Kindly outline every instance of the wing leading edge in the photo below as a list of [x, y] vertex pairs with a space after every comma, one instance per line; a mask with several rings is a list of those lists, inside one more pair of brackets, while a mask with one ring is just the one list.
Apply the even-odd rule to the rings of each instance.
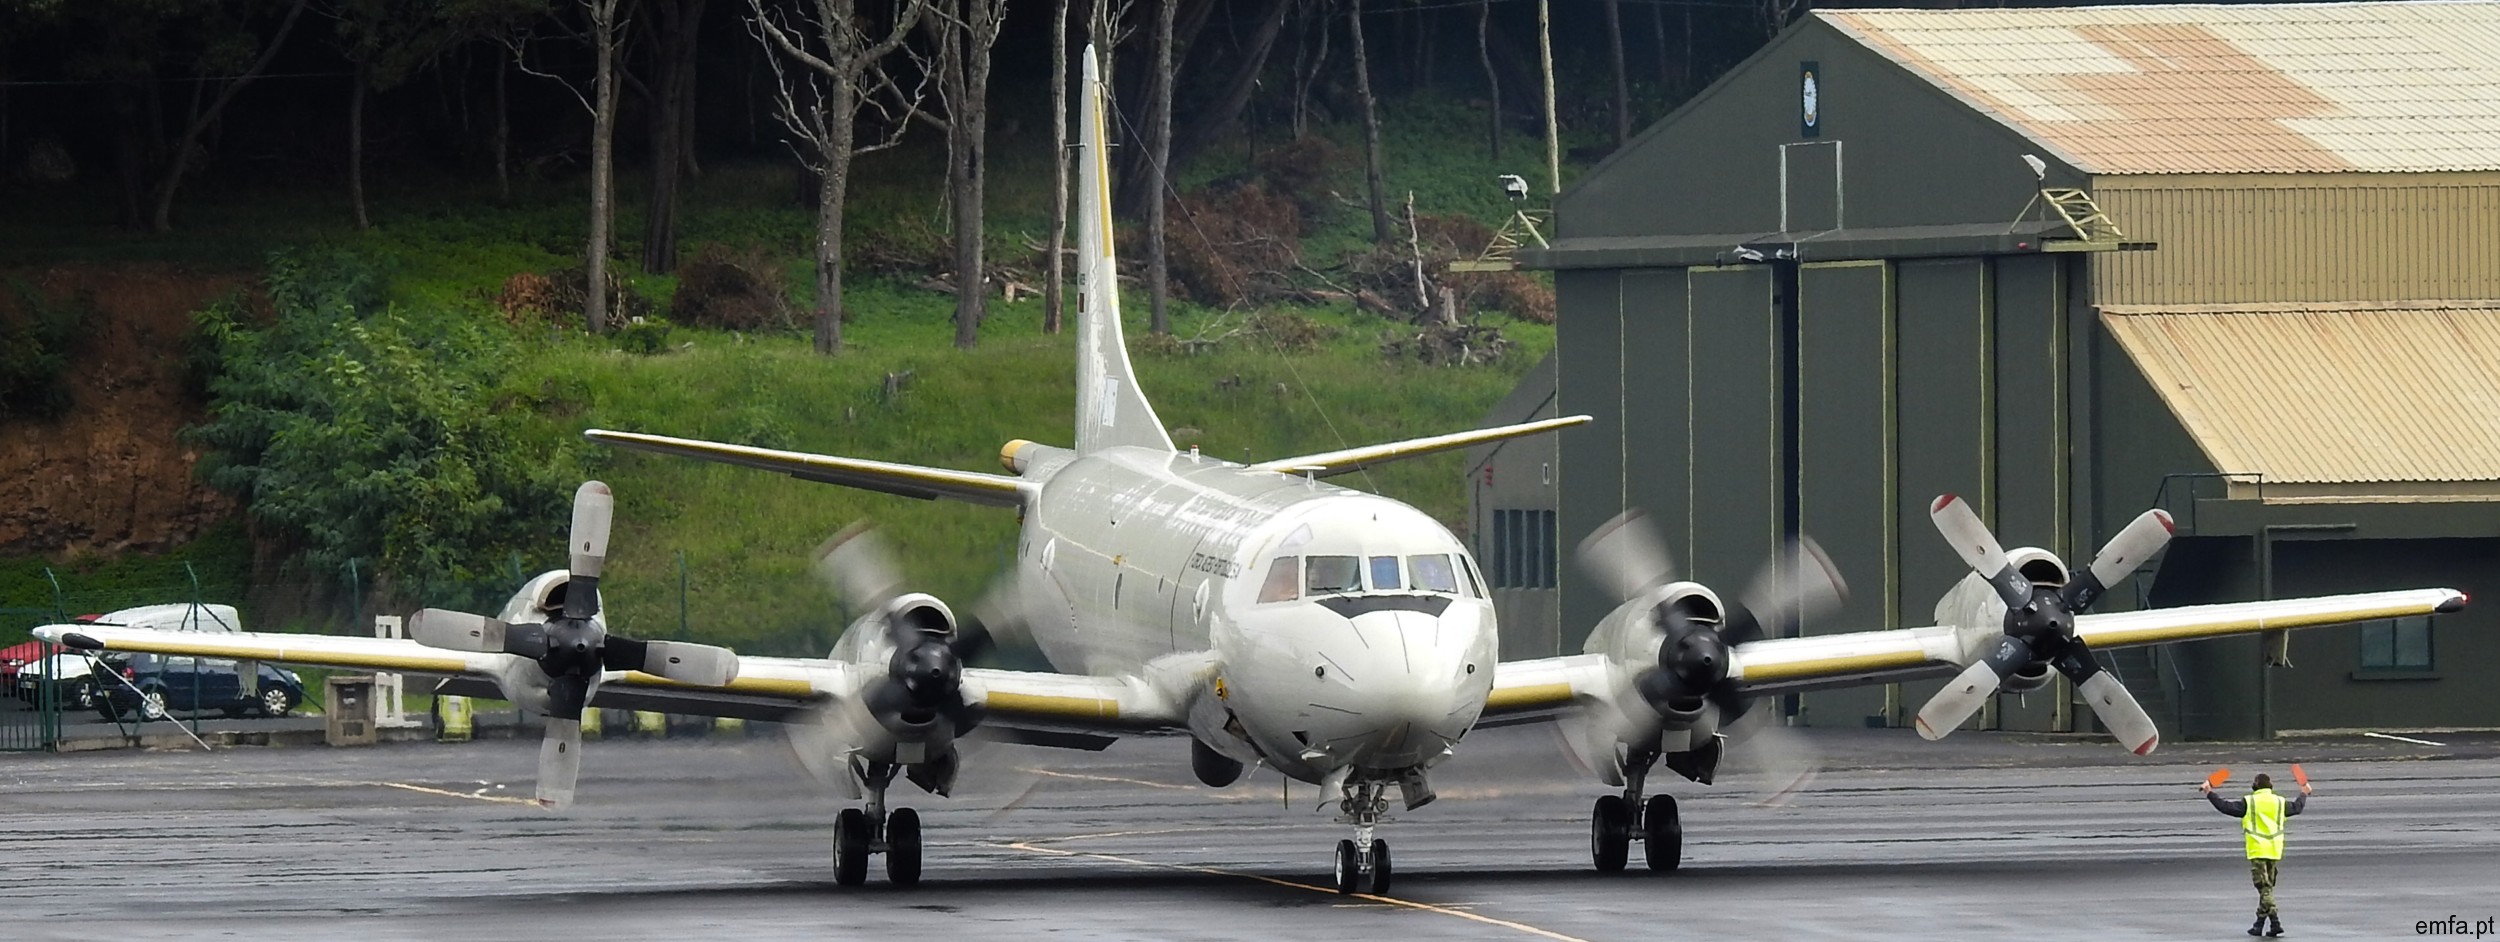
[[629, 449], [706, 460], [783, 473], [800, 479], [847, 486], [917, 499], [948, 498], [992, 506], [1015, 507], [1023, 505], [1032, 484], [1012, 476], [780, 450], [628, 432], [593, 429], [583, 433], [590, 440]]
[[[1749, 692], [1772, 694], [1952, 675], [1972, 662], [1982, 646], [1965, 643], [1965, 634], [1994, 638], [1994, 625], [1975, 630], [1933, 626], [1751, 641], [1734, 649], [1730, 676]], [[2464, 592], [2438, 588], [2085, 615], [2076, 620], [2076, 635], [2096, 650], [2324, 626], [2459, 611], [2467, 601]], [[1553, 713], [1590, 699], [1607, 696], [1618, 668], [1596, 654], [1500, 663], [1484, 715], [1488, 718]]]

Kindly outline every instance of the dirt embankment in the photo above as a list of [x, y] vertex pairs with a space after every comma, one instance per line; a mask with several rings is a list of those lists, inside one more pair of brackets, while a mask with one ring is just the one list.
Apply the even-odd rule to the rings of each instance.
[[[0, 272], [0, 278], [26, 279], [56, 304], [88, 292], [96, 307], [70, 372], [74, 406], [59, 422], [0, 420], [0, 555], [100, 553], [161, 549], [187, 541], [234, 510], [233, 501], [201, 484], [192, 472], [200, 453], [177, 439], [179, 430], [204, 418], [204, 405], [185, 392], [184, 341], [192, 311], [248, 282], [241, 275], [189, 273], [162, 266], [74, 266]], [[6, 292], [0, 292], [0, 306], [16, 303]]]

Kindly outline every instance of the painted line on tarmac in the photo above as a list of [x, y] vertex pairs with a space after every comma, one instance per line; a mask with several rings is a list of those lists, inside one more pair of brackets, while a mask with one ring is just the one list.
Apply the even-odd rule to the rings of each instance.
[[1024, 767], [1021, 771], [1035, 775], [1059, 778], [1111, 783], [1136, 785], [1169, 790], [1194, 791], [1200, 790], [1191, 786], [1121, 777], [1056, 771], [1030, 767]]
[[534, 799], [461, 792], [403, 783], [389, 782], [375, 782], [376, 785], [425, 794], [487, 802], [523, 805], [535, 807], [540, 803]]
[[1339, 894], [1335, 888], [1220, 868], [1153, 861], [1116, 855], [1038, 846], [1042, 844], [1090, 839], [1238, 829], [1233, 827], [1193, 826], [1157, 829], [1105, 832], [1036, 839], [994, 846], [1025, 852], [1056, 856], [1082, 857], [1140, 866], [1245, 879], [1269, 884], [1433, 913], [1499, 927], [1558, 942], [1588, 942], [1580, 938], [1517, 922], [1483, 915], [1445, 906], [1367, 893]]
[[2445, 743], [2436, 742], [2420, 739], [2375, 732], [2363, 732], [2362, 736], [2371, 737], [2429, 746], [2446, 747]]

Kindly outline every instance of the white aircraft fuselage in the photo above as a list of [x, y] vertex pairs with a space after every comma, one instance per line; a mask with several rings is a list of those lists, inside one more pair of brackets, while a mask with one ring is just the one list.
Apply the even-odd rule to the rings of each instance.
[[1214, 696], [1191, 705], [1191, 728], [1202, 742], [1236, 760], [1263, 763], [1299, 780], [1392, 778], [1437, 764], [1473, 725], [1493, 685], [1497, 621], [1474, 563], [1461, 542], [1431, 517], [1404, 503], [1298, 476], [1160, 449], [1113, 447], [1086, 454], [1019, 442], [1008, 457], [1041, 486], [1024, 519], [1016, 563], [1020, 600], [1037, 644], [1059, 670], [1093, 674], [1139, 674], [1163, 658], [1200, 658], [1212, 665]]

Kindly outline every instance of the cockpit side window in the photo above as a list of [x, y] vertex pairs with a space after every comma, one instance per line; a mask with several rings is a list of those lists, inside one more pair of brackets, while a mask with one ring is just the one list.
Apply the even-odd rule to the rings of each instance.
[[1274, 560], [1262, 586], [1258, 599], [1260, 603], [1291, 601], [1298, 596], [1299, 557], [1285, 556]]
[[1357, 556], [1312, 556], [1307, 558], [1306, 577], [1307, 594], [1315, 595], [1362, 591]]
[[1486, 598], [1486, 593], [1474, 562], [1471, 558], [1461, 555], [1460, 559], [1463, 564], [1467, 579], [1468, 595], [1472, 598]]
[[1459, 593], [1458, 578], [1448, 555], [1444, 554], [1412, 555], [1407, 560], [1412, 587], [1417, 590], [1455, 595]]
[[1401, 577], [1398, 558], [1394, 556], [1370, 556], [1369, 565], [1371, 588], [1376, 591], [1400, 589], [1403, 584]]

